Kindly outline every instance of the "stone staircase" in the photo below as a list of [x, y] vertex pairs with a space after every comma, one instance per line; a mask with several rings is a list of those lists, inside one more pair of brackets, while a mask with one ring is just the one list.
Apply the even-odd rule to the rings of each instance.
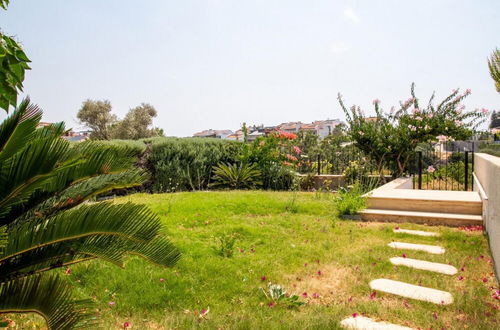
[[381, 187], [371, 192], [367, 197], [367, 207], [364, 211], [360, 212], [361, 218], [366, 221], [389, 222], [408, 222], [431, 225], [463, 226], [476, 225], [482, 224], [482, 203], [479, 192], [424, 190], [400, 189], [394, 184]]

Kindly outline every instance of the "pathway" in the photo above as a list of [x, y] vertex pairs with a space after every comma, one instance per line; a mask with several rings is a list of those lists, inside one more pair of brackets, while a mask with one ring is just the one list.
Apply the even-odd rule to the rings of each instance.
[[[373, 280], [369, 284], [372, 290], [383, 292], [406, 298], [414, 299], [428, 302], [436, 304], [453, 304], [453, 296], [448, 292], [403, 282], [382, 278]], [[380, 329], [393, 330], [411, 330], [411, 328], [386, 322], [375, 320], [367, 317], [354, 315], [341, 321], [341, 325], [346, 329], [365, 330], [376, 330]], [[422, 260], [398, 257], [394, 257], [390, 258], [391, 264], [404, 266], [416, 269], [429, 271], [441, 274], [450, 275], [457, 274], [457, 270], [454, 266]], [[444, 248], [439, 246], [401, 242], [393, 242], [388, 244], [388, 246], [395, 249], [405, 249], [422, 251], [433, 254], [442, 254], [446, 252]], [[402, 233], [416, 236], [437, 237], [439, 233], [396, 228], [393, 233], [397, 234]]]

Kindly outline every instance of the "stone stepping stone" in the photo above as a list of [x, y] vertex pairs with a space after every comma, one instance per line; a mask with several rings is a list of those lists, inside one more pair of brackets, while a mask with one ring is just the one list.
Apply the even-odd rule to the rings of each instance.
[[411, 230], [405, 229], [397, 228], [393, 230], [396, 233], [403, 233], [413, 235], [422, 236], [433, 237], [440, 236], [440, 234], [435, 232], [430, 232], [415, 230]]
[[411, 328], [385, 322], [378, 322], [370, 318], [361, 316], [357, 316], [355, 317], [349, 317], [345, 319], [340, 322], [341, 326], [347, 329], [362, 330], [414, 330]]
[[374, 290], [397, 295], [407, 298], [419, 300], [438, 304], [447, 305], [453, 303], [453, 298], [451, 294], [447, 292], [435, 289], [414, 285], [403, 282], [386, 279], [376, 279], [369, 283], [371, 289]]
[[439, 246], [428, 245], [424, 244], [418, 244], [399, 242], [392, 242], [388, 244], [388, 245], [393, 248], [400, 249], [407, 249], [411, 250], [424, 251], [433, 254], [443, 254], [445, 251], [445, 249]]
[[390, 258], [391, 263], [395, 265], [400, 265], [422, 270], [425, 270], [439, 273], [449, 275], [454, 275], [459, 271], [453, 266], [449, 265], [440, 263], [436, 263], [427, 261], [408, 258], [398, 257]]

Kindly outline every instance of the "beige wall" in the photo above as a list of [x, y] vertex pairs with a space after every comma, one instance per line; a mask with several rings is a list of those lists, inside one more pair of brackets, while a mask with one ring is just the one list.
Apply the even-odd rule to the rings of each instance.
[[474, 160], [474, 173], [475, 177], [474, 190], [479, 192], [483, 200], [483, 217], [486, 230], [488, 233], [491, 251], [495, 264], [496, 273], [500, 276], [500, 157], [496, 157], [491, 155], [480, 153], [475, 153]]

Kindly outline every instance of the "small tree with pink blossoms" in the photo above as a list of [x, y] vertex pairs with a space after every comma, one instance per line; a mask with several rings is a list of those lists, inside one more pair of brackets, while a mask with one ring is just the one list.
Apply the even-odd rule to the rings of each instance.
[[346, 116], [346, 120], [350, 128], [349, 135], [356, 145], [360, 149], [377, 165], [382, 181], [385, 182], [384, 169], [389, 169], [393, 177], [399, 177], [406, 173], [415, 150], [419, 144], [436, 141], [439, 135], [441, 139], [452, 140], [464, 140], [470, 138], [477, 126], [484, 122], [488, 111], [484, 109], [473, 111], [465, 111], [465, 107], [461, 102], [472, 92], [468, 89], [463, 93], [456, 89], [436, 106], [434, 102], [434, 93], [426, 105], [421, 104], [414, 91], [414, 84], [411, 84], [411, 96], [408, 100], [401, 102], [398, 108], [392, 107], [389, 113], [384, 112], [378, 99], [373, 101], [376, 117], [366, 117], [364, 113], [359, 106], [346, 107], [340, 93], [337, 98]]

